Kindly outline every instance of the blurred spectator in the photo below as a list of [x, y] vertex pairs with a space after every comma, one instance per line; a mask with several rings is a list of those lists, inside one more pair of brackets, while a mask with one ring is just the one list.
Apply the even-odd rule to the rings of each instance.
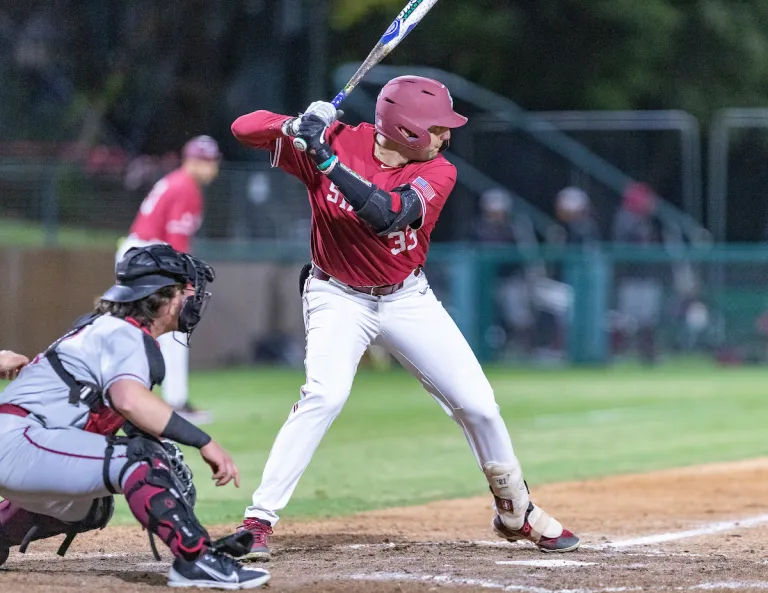
[[557, 218], [566, 228], [566, 243], [575, 244], [587, 245], [596, 243], [600, 240], [598, 226], [592, 215], [589, 197], [583, 190], [575, 187], [564, 187], [556, 196], [555, 210]]
[[[642, 361], [646, 363], [653, 363], [656, 359], [656, 333], [660, 315], [662, 295], [662, 287], [658, 277], [659, 270], [652, 264], [633, 263], [617, 266], [618, 288], [618, 311], [620, 321], [617, 325], [614, 335], [614, 347], [616, 353], [622, 353], [626, 348], [628, 340], [635, 338], [638, 351]], [[656, 205], [656, 196], [651, 187], [642, 183], [634, 183], [627, 186], [623, 196], [622, 205], [614, 219], [612, 240], [617, 243], [645, 246], [659, 243], [660, 239], [653, 217]]]
[[[523, 265], [509, 262], [498, 267], [496, 301], [501, 322], [502, 336], [497, 342], [507, 343], [510, 332], [515, 340], [522, 347], [526, 354], [530, 354], [534, 346], [534, 333], [535, 318], [532, 306], [532, 291]], [[526, 216], [513, 216], [513, 199], [510, 193], [502, 188], [492, 188], [484, 192], [480, 198], [480, 216], [471, 233], [471, 239], [484, 244], [515, 244], [523, 251], [535, 249], [537, 245], [536, 237], [531, 222]]]

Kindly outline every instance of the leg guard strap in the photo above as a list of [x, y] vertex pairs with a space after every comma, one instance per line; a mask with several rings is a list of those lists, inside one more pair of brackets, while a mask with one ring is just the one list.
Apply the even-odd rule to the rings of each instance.
[[136, 437], [131, 439], [127, 448], [128, 463], [122, 474], [132, 467], [131, 472], [124, 481], [124, 490], [126, 499], [134, 515], [150, 534], [150, 544], [157, 558], [156, 549], [151, 539], [151, 534], [156, 534], [167, 544], [175, 556], [190, 560], [196, 559], [210, 544], [210, 536], [198, 521], [191, 506], [181, 493], [182, 487], [171, 470], [171, 462], [164, 447], [159, 442], [143, 437]]

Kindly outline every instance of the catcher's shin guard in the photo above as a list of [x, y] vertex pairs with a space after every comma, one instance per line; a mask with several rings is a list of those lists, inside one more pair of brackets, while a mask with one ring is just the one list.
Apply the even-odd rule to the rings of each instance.
[[127, 477], [121, 477], [125, 497], [132, 512], [137, 519], [150, 533], [150, 541], [156, 557], [159, 558], [151, 534], [156, 534], [168, 545], [174, 556], [194, 561], [211, 544], [209, 535], [196, 518], [191, 504], [182, 496], [183, 486], [171, 469], [171, 462], [163, 445], [156, 441], [143, 437], [135, 437], [130, 440], [127, 449], [128, 462], [124, 471]]
[[63, 534], [67, 535], [56, 553], [63, 557], [77, 534], [105, 527], [111, 518], [114, 508], [114, 500], [112, 495], [94, 500], [89, 512], [83, 520], [72, 523], [67, 523], [56, 518], [28, 511], [7, 500], [0, 503], [0, 565], [7, 559], [9, 547], [18, 545], [20, 553], [25, 553], [30, 542]]

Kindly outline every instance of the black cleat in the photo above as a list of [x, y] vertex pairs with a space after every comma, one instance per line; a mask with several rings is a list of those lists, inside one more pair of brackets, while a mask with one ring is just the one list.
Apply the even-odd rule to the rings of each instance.
[[238, 561], [227, 555], [209, 550], [194, 561], [187, 561], [180, 558], [175, 558], [168, 575], [168, 587], [191, 587], [230, 590], [236, 590], [257, 588], [268, 582], [271, 576], [268, 571], [258, 568], [245, 567]]

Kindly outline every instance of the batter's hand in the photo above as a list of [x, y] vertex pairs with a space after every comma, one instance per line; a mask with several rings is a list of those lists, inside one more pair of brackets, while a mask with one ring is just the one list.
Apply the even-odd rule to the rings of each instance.
[[29, 359], [26, 357], [8, 350], [0, 350], [0, 378], [8, 380], [12, 380], [17, 376], [21, 369], [29, 363]]
[[297, 137], [305, 143], [307, 147], [307, 152], [312, 159], [319, 165], [327, 161], [335, 154], [327, 142], [326, 137], [328, 127], [322, 119], [313, 114], [306, 114], [302, 116]]
[[335, 121], [339, 119], [343, 116], [343, 111], [337, 109], [332, 103], [320, 101], [316, 101], [309, 105], [302, 115], [312, 114], [316, 116], [324, 122], [326, 127], [330, 126]]
[[200, 450], [201, 455], [206, 463], [211, 467], [213, 474], [212, 478], [216, 483], [217, 486], [223, 486], [233, 480], [236, 487], [239, 487], [239, 472], [237, 467], [228, 452], [223, 449], [216, 441], [212, 440]]

